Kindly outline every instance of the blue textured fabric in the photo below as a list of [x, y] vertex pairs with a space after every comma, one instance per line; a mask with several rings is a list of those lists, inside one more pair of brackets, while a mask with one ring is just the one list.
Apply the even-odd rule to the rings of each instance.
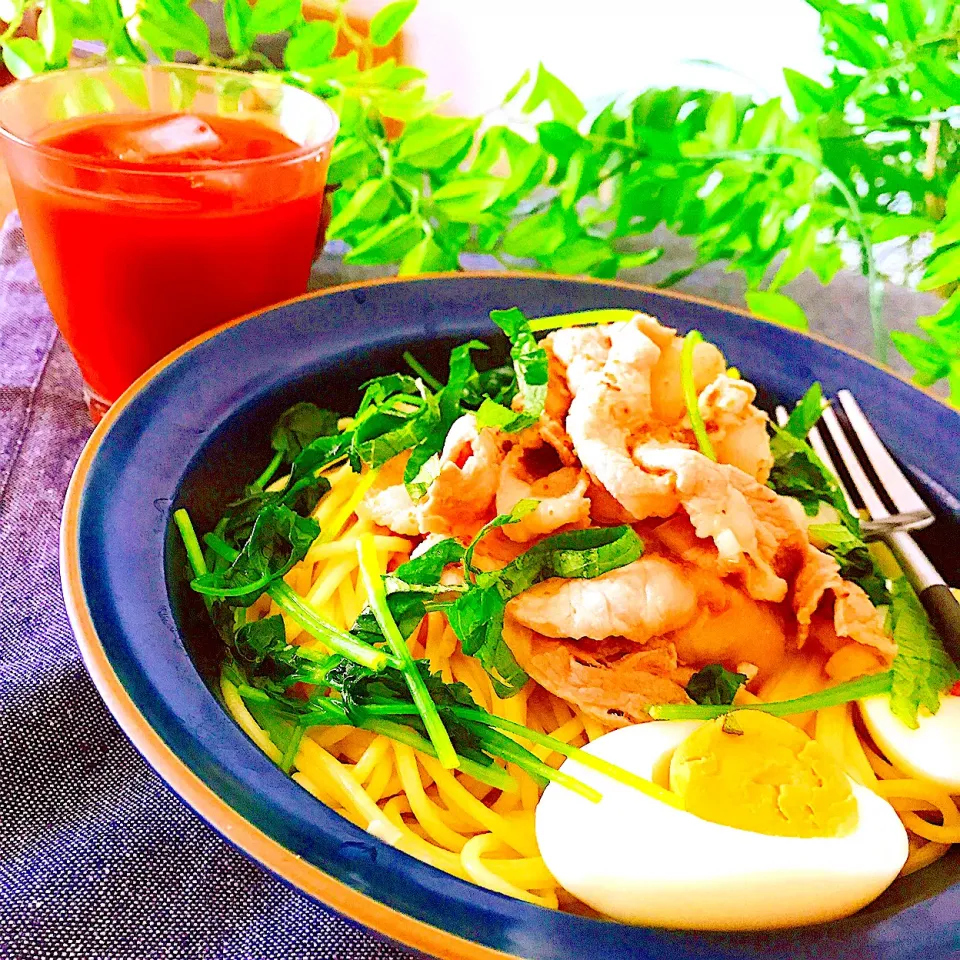
[[47, 311], [15, 217], [0, 234], [0, 744], [0, 957], [4, 960], [159, 960], [165, 958], [208, 960], [301, 960], [398, 960], [410, 954], [359, 929], [288, 888], [229, 846], [170, 792], [137, 753], [110, 716], [85, 671], [63, 607], [58, 574], [58, 531], [62, 502], [72, 467], [91, 429], [81, 396], [79, 373]]

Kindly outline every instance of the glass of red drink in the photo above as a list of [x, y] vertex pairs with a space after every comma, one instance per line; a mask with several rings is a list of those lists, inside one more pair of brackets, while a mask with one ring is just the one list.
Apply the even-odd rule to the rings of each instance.
[[171, 350], [200, 333], [236, 317], [305, 292], [319, 236], [326, 172], [339, 121], [323, 100], [269, 76], [172, 64], [151, 66], [103, 65], [50, 72], [19, 82], [0, 94], [0, 135], [27, 243], [52, 313], [81, 368], [90, 412], [96, 420], [133, 380]]

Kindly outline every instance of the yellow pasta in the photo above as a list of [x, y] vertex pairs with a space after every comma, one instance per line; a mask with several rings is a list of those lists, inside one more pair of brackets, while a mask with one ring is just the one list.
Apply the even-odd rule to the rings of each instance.
[[[541, 792], [528, 774], [508, 764], [517, 790], [500, 792], [461, 773], [444, 769], [435, 759], [380, 735], [346, 726], [311, 728], [303, 737], [294, 760], [293, 779], [325, 805], [390, 845], [450, 874], [525, 901], [552, 908], [580, 909], [568, 893], [560, 889], [538, 854], [533, 815]], [[359, 477], [345, 464], [326, 473], [332, 487], [313, 512], [327, 534], [313, 544], [304, 560], [287, 575], [287, 582], [322, 616], [341, 629], [350, 627], [368, 599], [358, 572], [357, 541], [371, 531], [381, 571], [409, 558], [413, 546], [408, 539], [383, 532], [354, 512], [375, 476], [371, 471]], [[903, 874], [929, 866], [960, 839], [960, 807], [943, 789], [900, 772], [856, 725], [852, 703], [790, 718], [815, 736], [854, 779], [891, 801], [910, 833], [910, 853]], [[609, 728], [531, 682], [516, 696], [500, 700], [481, 664], [461, 652], [457, 639], [442, 613], [432, 612], [409, 642], [413, 656], [425, 657], [446, 682], [459, 681], [467, 685], [478, 704], [495, 715], [548, 734], [565, 743], [580, 746], [605, 734]], [[797, 653], [748, 700], [784, 700], [819, 690], [826, 684], [818, 659]], [[248, 709], [236, 687], [223, 677], [220, 688], [227, 708], [244, 731], [276, 763], [282, 754]], [[247, 610], [252, 620], [282, 612], [265, 596]], [[563, 761], [559, 753], [517, 739], [538, 758], [556, 767]], [[284, 615], [288, 639], [313, 646], [320, 645]]]

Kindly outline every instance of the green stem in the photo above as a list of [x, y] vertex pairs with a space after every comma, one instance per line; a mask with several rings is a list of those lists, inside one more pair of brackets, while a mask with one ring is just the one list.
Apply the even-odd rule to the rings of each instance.
[[592, 754], [545, 734], [538, 733], [518, 723], [469, 707], [451, 706], [449, 711], [461, 719], [486, 725], [520, 737], [530, 742], [550, 749], [587, 767], [603, 774], [618, 782], [632, 787], [647, 795], [675, 807], [682, 807], [682, 801], [670, 791], [633, 773]]
[[406, 350], [403, 354], [403, 359], [407, 364], [423, 381], [428, 386], [434, 391], [438, 391], [442, 389], [444, 385], [427, 370], [417, 359], [412, 353]]
[[[389, 665], [400, 666], [396, 658], [328, 624], [321, 618], [283, 581], [279, 580], [271, 584], [266, 591], [291, 618], [312, 636], [330, 649], [350, 660], [377, 672]], [[214, 535], [208, 533], [204, 539], [208, 546], [218, 555], [232, 563], [239, 553]]]
[[468, 722], [464, 725], [477, 735], [486, 751], [494, 754], [526, 771], [534, 780], [540, 782], [553, 781], [595, 803], [602, 799], [602, 794], [598, 791], [574, 777], [548, 765], [510, 738], [486, 725]]
[[254, 490], [261, 491], [265, 488], [283, 461], [283, 452], [277, 451], [272, 459], [261, 475], [251, 485]]
[[186, 509], [180, 508], [174, 512], [174, 521], [182, 538], [190, 565], [195, 577], [204, 576], [208, 571], [202, 548], [197, 537], [189, 515]]
[[306, 730], [306, 726], [300, 721], [295, 727], [291, 735], [280, 761], [280, 767], [284, 772], [289, 774], [293, 766], [301, 741]]
[[[361, 728], [380, 734], [411, 747], [420, 752], [438, 759], [433, 744], [409, 727], [376, 718], [364, 719]], [[516, 781], [505, 771], [495, 764], [488, 766], [464, 757], [458, 757], [460, 771], [489, 786], [508, 792], [517, 791]]]
[[361, 577], [366, 589], [371, 608], [385, 638], [394, 655], [399, 661], [408, 688], [441, 764], [448, 769], [459, 767], [459, 759], [417, 665], [414, 660], [389, 608], [382, 578], [380, 574], [373, 534], [363, 534], [357, 543], [357, 550]]
[[712, 719], [733, 711], [754, 710], [780, 717], [794, 715], [839, 705], [862, 698], [889, 692], [892, 684], [892, 673], [888, 671], [839, 684], [821, 691], [785, 701], [731, 705], [666, 704], [650, 707], [650, 716], [657, 720]]
[[707, 432], [699, 407], [693, 368], [693, 352], [698, 343], [703, 342], [703, 338], [699, 331], [691, 330], [684, 338], [681, 350], [680, 366], [681, 384], [685, 404], [698, 445], [702, 454], [716, 463], [717, 457]]

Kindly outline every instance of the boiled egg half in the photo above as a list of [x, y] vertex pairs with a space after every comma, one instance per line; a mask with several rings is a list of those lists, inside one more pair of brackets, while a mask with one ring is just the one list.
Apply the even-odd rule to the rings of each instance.
[[598, 911], [622, 922], [681, 929], [754, 930], [823, 922], [850, 915], [877, 897], [896, 878], [908, 855], [907, 833], [889, 802], [851, 781], [822, 747], [789, 722], [755, 711], [737, 711], [712, 721], [656, 721], [614, 730], [584, 747], [587, 752], [669, 789], [659, 798], [618, 782], [571, 757], [561, 768], [599, 791], [603, 798], [596, 804], [554, 782], [547, 786], [536, 811], [536, 836], [545, 864], [565, 889]]
[[889, 696], [880, 695], [862, 700], [859, 704], [861, 714], [873, 739], [889, 760], [902, 770], [918, 778], [938, 784], [951, 793], [960, 793], [960, 696], [943, 694], [940, 699], [940, 707], [935, 715], [922, 708], [917, 718], [917, 727], [912, 729], [891, 712]]

